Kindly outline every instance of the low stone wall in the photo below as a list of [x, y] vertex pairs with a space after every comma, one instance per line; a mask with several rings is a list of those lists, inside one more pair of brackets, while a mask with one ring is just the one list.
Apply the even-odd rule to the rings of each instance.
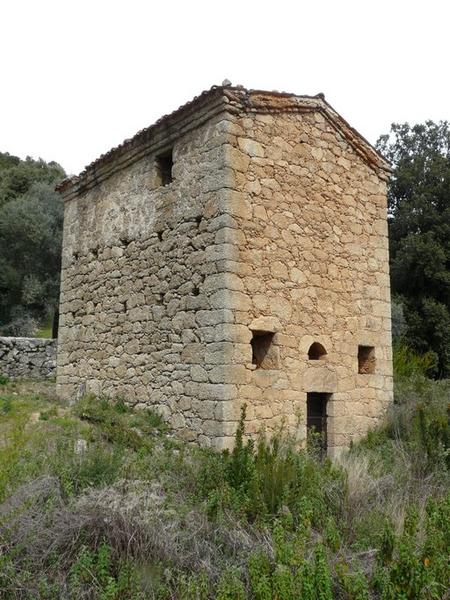
[[28, 378], [44, 379], [56, 376], [56, 363], [57, 339], [24, 338], [22, 337], [0, 337], [0, 375], [4, 375], [11, 379]]

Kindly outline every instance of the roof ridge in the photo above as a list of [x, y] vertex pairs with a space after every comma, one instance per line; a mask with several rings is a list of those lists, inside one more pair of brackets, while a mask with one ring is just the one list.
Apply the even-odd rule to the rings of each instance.
[[[122, 143], [112, 148], [87, 165], [79, 174], [65, 179], [55, 188], [64, 195], [70, 195], [70, 191], [75, 187], [81, 186], [90, 179], [92, 186], [109, 175], [112, 169], [108, 170], [108, 165], [115, 159], [125, 164], [138, 159], [142, 153], [154, 140], [149, 138], [151, 133], [164, 126], [168, 126], [184, 119], [197, 109], [212, 103], [213, 114], [226, 107], [230, 112], [251, 111], [283, 112], [307, 110], [320, 110], [337, 129], [341, 130], [360, 154], [373, 166], [386, 172], [390, 171], [389, 163], [370, 142], [355, 129], [326, 101], [323, 92], [312, 96], [300, 95], [287, 92], [248, 89], [240, 85], [234, 85], [214, 85], [168, 114], [162, 116], [152, 124], [138, 131], [133, 137], [125, 139]], [[293, 100], [289, 106], [285, 101], [277, 104], [269, 101], [274, 98]], [[205, 118], [213, 115], [206, 113]], [[214, 106], [214, 99], [219, 101]], [[98, 172], [102, 170], [102, 178]]]

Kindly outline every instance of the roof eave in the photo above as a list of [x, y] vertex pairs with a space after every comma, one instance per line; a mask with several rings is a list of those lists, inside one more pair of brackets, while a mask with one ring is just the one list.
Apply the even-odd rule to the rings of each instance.
[[301, 112], [320, 111], [327, 120], [345, 137], [355, 150], [375, 171], [383, 179], [387, 180], [392, 170], [387, 160], [326, 101], [323, 94], [312, 96], [304, 95], [300, 96], [285, 92], [257, 90], [248, 90], [240, 86], [214, 86], [171, 113], [162, 117], [152, 125], [140, 131], [134, 136], [92, 162], [77, 176], [66, 179], [55, 188], [60, 192], [64, 199], [70, 199], [100, 183], [113, 173], [131, 164], [150, 152], [161, 152], [170, 147], [177, 138], [208, 120], [222, 111], [238, 114], [249, 112]]

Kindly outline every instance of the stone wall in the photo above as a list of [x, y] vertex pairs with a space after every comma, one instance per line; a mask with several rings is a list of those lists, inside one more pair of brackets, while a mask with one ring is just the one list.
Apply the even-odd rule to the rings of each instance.
[[173, 183], [161, 185], [156, 150], [65, 204], [62, 268], [57, 388], [60, 396], [69, 399], [83, 391], [122, 397], [136, 407], [152, 406], [164, 416], [179, 435], [188, 440], [208, 444], [222, 435], [222, 402], [234, 391], [224, 384], [220, 341], [227, 339], [227, 323], [233, 320], [232, 312], [223, 310], [218, 292], [223, 278], [221, 272], [224, 259], [237, 257], [237, 249], [230, 245], [227, 238], [226, 189], [232, 148], [227, 144], [225, 115], [221, 114], [175, 140], [173, 144]]
[[[333, 455], [374, 426], [392, 399], [392, 386], [385, 163], [322, 99], [233, 90], [213, 91], [204, 103], [201, 96], [187, 115], [180, 109], [178, 122], [166, 117], [148, 136], [145, 132], [94, 165], [73, 182], [66, 183], [57, 385], [59, 395], [69, 399], [83, 391], [122, 397], [132, 406], [156, 408], [183, 438], [219, 448], [231, 446], [243, 402], [247, 404], [247, 430], [251, 435], [263, 428], [270, 432], [284, 422], [300, 440], [306, 437], [307, 393], [327, 393], [328, 446]], [[173, 182], [162, 178], [160, 158], [172, 151]], [[318, 359], [308, 350], [317, 343], [325, 351]], [[360, 369], [358, 354], [370, 356], [370, 363]]]
[[[232, 128], [241, 155], [235, 169], [236, 194], [241, 196], [241, 215], [235, 215], [229, 237], [239, 249], [239, 260], [227, 266], [234, 281], [227, 300], [235, 307], [235, 322], [243, 331], [234, 341], [240, 352], [228, 368], [229, 381], [237, 385], [236, 399], [247, 404], [247, 431], [256, 433], [262, 427], [271, 432], [284, 421], [302, 438], [306, 438], [307, 393], [327, 393], [327, 431], [329, 454], [335, 454], [375, 426], [392, 400], [392, 366], [386, 194], [386, 181], [320, 112], [290, 114], [268, 109], [237, 118]], [[269, 361], [258, 368], [252, 362], [251, 333], [256, 341], [263, 331], [271, 334]], [[370, 368], [358, 365], [359, 347], [372, 348]], [[308, 351], [315, 342], [324, 350], [323, 356], [309, 358]], [[234, 420], [239, 406], [235, 403]]]
[[56, 376], [56, 365], [57, 343], [57, 339], [26, 338], [16, 337], [0, 337], [0, 374], [6, 376], [11, 379], [28, 378], [39, 379], [51, 378]]

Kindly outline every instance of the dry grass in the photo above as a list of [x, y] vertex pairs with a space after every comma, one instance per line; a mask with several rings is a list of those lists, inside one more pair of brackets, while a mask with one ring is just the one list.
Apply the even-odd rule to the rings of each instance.
[[[5, 431], [12, 431], [20, 420], [23, 436], [6, 435], [6, 448], [0, 448], [0, 456], [7, 459], [0, 467], [8, 500], [0, 506], [0, 559], [9, 558], [0, 569], [0, 598], [55, 600], [71, 586], [71, 570], [80, 558], [80, 548], [96, 553], [105, 543], [112, 555], [111, 578], [125, 560], [134, 566], [138, 580], [143, 579], [148, 598], [189, 598], [180, 582], [204, 575], [209, 585], [207, 598], [214, 597], [212, 590], [220, 588], [224, 573], [239, 573], [248, 598], [252, 598], [249, 563], [262, 553], [274, 567], [282, 554], [298, 566], [299, 561], [314, 562], [315, 548], [324, 544], [335, 587], [333, 597], [360, 598], [346, 593], [338, 571], [344, 565], [348, 572], [363, 574], [367, 585], [377, 567], [381, 534], [387, 522], [398, 535], [412, 506], [418, 511], [418, 548], [424, 536], [423, 528], [425, 505], [430, 498], [441, 498], [448, 488], [444, 452], [439, 444], [428, 446], [442, 420], [442, 404], [449, 388], [438, 384], [431, 390], [424, 423], [415, 417], [426, 390], [413, 390], [409, 399], [399, 403], [384, 426], [338, 460], [334, 466], [320, 458], [297, 452], [285, 439], [276, 453], [269, 445], [258, 449], [258, 459], [247, 452], [245, 465], [254, 484], [262, 481], [276, 498], [274, 511], [263, 510], [260, 521], [257, 516], [265, 497], [249, 486], [229, 484], [230, 464], [242, 476], [242, 462], [183, 444], [158, 431], [150, 415], [129, 413], [120, 403], [112, 406], [93, 400], [73, 411], [51, 405], [51, 386], [44, 386], [45, 397], [32, 396], [33, 383], [7, 386], [7, 397], [13, 398], [6, 415]], [[166, 582], [170, 572], [169, 596], [157, 596], [155, 582]], [[54, 595], [42, 595], [39, 588], [43, 578], [57, 587]], [[100, 598], [97, 583], [76, 598]], [[81, 435], [87, 447], [77, 454], [73, 449]], [[30, 415], [38, 411], [40, 417], [30, 422]], [[282, 526], [282, 543], [275, 529]], [[129, 597], [116, 595], [115, 600]]]
[[[255, 530], [236, 521], [232, 515], [226, 515], [220, 524], [210, 522], [204, 513], [193, 510], [182, 516], [172, 508], [164, 507], [164, 492], [157, 486], [142, 482], [119, 482], [114, 486], [85, 493], [68, 504], [63, 502], [54, 481], [45, 478], [19, 488], [9, 505], [10, 511], [0, 528], [0, 555], [14, 555], [17, 570], [25, 567], [35, 573], [43, 573], [53, 559], [57, 556], [57, 569], [61, 580], [65, 580], [81, 546], [86, 546], [94, 551], [103, 543], [108, 543], [115, 560], [131, 560], [138, 564], [165, 564], [178, 571], [205, 574], [211, 582], [217, 582], [224, 570], [239, 567], [244, 569], [251, 555], [257, 551], [263, 551], [273, 556], [270, 536], [267, 532]], [[22, 594], [38, 593], [28, 581]]]

